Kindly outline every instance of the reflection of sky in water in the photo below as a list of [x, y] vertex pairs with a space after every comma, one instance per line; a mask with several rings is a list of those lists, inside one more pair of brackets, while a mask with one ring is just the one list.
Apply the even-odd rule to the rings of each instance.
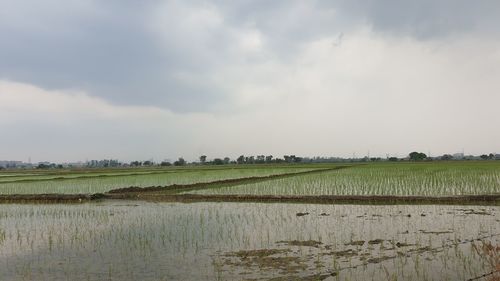
[[[332, 251], [353, 249], [361, 253], [368, 253], [370, 258], [397, 255], [397, 251], [406, 252], [425, 247], [437, 248], [457, 242], [500, 233], [500, 207], [482, 206], [441, 206], [431, 205], [409, 206], [274, 204], [246, 203], [155, 203], [106, 201], [98, 204], [64, 205], [0, 205], [0, 274], [8, 279], [48, 280], [69, 278], [73, 280], [100, 280], [109, 276], [119, 280], [158, 280], [215, 279], [218, 274], [214, 265], [226, 252], [268, 248], [287, 248], [275, 242], [297, 240], [319, 240]], [[413, 254], [404, 259], [399, 258], [349, 271], [354, 277], [369, 274], [385, 274], [379, 265], [384, 265], [389, 272], [396, 272], [396, 268], [401, 267], [407, 272], [418, 268], [431, 279], [446, 276], [468, 279], [478, 272], [485, 273], [488, 269], [481, 259], [471, 254], [472, 246], [464, 242], [460, 247], [448, 247], [446, 251], [434, 253]], [[303, 257], [308, 254], [319, 256], [327, 250], [309, 247], [290, 247]], [[382, 245], [345, 246], [352, 241], [367, 240], [384, 239]], [[359, 257], [336, 259], [339, 266], [362, 264]], [[230, 275], [243, 270], [236, 268], [226, 268], [221, 274], [229, 279], [241, 278]], [[322, 259], [326, 267], [321, 270], [331, 267], [334, 257], [325, 255]], [[391, 250], [396, 242], [416, 245]], [[500, 241], [499, 235], [488, 239], [496, 244]], [[296, 216], [300, 212], [309, 212], [304, 216]], [[272, 272], [270, 276], [278, 276], [280, 272]], [[447, 260], [447, 269], [442, 263]], [[468, 214], [473, 211], [480, 214]]]

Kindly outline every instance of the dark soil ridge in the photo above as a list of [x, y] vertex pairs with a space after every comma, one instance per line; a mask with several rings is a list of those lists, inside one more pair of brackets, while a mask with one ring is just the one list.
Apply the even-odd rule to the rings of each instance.
[[177, 184], [162, 186], [139, 187], [135, 186], [115, 189], [109, 191], [106, 193], [113, 194], [132, 193], [169, 192], [192, 191], [190, 190], [204, 189], [208, 188], [243, 184], [248, 183], [252, 183], [271, 180], [302, 175], [326, 172], [348, 168], [352, 166], [336, 166], [338, 167], [317, 169], [307, 171], [286, 173], [264, 176], [256, 176], [239, 178], [220, 180], [209, 182], [204, 182], [189, 184]]
[[[39, 179], [32, 179], [28, 178], [22, 179], [17, 179], [0, 181], [0, 185], [3, 184], [21, 183], [30, 182], [56, 181], [73, 180], [100, 178], [120, 177], [137, 176], [142, 176], [162, 174], [177, 173], [184, 173], [195, 172], [188, 170], [171, 170], [169, 171], [161, 171], [141, 172], [117, 174], [100, 174], [94, 175], [90, 174], [72, 177], [66, 177], [61, 173], [58, 177], [57, 174], [53, 174], [55, 177]], [[46, 176], [44, 175], [37, 175], [33, 177], [40, 176]], [[207, 171], [214, 171], [212, 170], [204, 170]], [[51, 174], [47, 176], [52, 176]]]
[[[320, 168], [308, 171], [285, 173], [267, 176], [230, 179], [210, 182], [181, 185], [176, 184], [165, 186], [135, 187], [135, 186], [123, 188], [115, 189], [103, 194], [102, 193], [90, 194], [10, 194], [0, 195], [0, 203], [64, 203], [90, 201], [100, 199], [118, 199], [122, 197], [125, 199], [138, 199], [138, 197], [130, 194], [152, 193], [158, 196], [159, 194], [153, 192], [164, 192], [163, 195], [171, 194], [177, 192], [194, 190], [208, 188], [218, 186], [217, 187], [235, 185], [246, 183], [263, 181], [294, 176], [306, 174], [330, 171], [351, 167], [352, 166], [338, 166], [331, 168]], [[59, 180], [64, 180], [69, 178], [62, 178]], [[171, 201], [170, 198], [165, 201]], [[92, 177], [90, 176], [81, 176], [84, 177]]]
[[71, 203], [86, 202], [99, 199], [105, 198], [104, 194], [49, 194], [15, 194], [13, 195], [0, 195], [0, 203]]
[[500, 194], [488, 195], [470, 195], [431, 197], [421, 196], [385, 196], [375, 195], [369, 196], [347, 195], [298, 196], [256, 195], [209, 195], [187, 194], [169, 194], [138, 192], [129, 192], [127, 193], [107, 193], [103, 194], [99, 193], [90, 195], [86, 194], [30, 194], [0, 195], [0, 203], [60, 203], [85, 202], [105, 199], [116, 200], [138, 200], [162, 202], [181, 202], [185, 203], [206, 202], [242, 202], [265, 203], [298, 203], [321, 204], [379, 204], [383, 205], [394, 204], [438, 204], [461, 205], [500, 205]]
[[297, 196], [293, 195], [210, 195], [188, 194], [165, 194], [143, 193], [120, 193], [116, 194], [105, 194], [103, 198], [112, 199], [124, 199], [153, 201], [176, 202], [246, 202], [269, 203], [303, 203], [334, 204], [338, 203], [347, 204], [429, 204], [463, 204], [468, 205], [472, 204], [485, 205], [495, 205], [500, 204], [500, 194], [488, 195], [471, 195], [449, 196], [435, 196], [431, 197], [425, 196], [409, 196], [375, 195], [364, 196], [356, 195], [322, 195], [318, 196], [302, 195]]

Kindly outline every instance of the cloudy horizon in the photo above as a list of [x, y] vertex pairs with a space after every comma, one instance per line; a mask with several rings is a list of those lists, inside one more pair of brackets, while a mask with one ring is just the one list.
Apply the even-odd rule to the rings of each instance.
[[200, 1], [65, 1], [45, 0], [33, 2], [0, 0], [0, 160], [45, 161], [63, 162], [96, 159], [143, 160], [152, 158], [158, 161], [183, 157], [191, 161], [203, 154], [211, 158], [229, 156], [266, 154], [281, 157], [286, 154], [305, 156], [377, 156], [405, 156], [412, 151], [421, 151], [435, 156], [464, 150], [466, 154], [500, 153], [500, 78], [500, 17], [500, 1], [381, 1]]

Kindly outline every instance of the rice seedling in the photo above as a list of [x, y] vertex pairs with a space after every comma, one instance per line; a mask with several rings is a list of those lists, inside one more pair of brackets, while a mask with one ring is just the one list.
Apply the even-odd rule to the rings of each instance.
[[162, 172], [148, 172], [113, 174], [115, 173], [97, 173], [90, 175], [78, 173], [74, 174], [70, 174], [55, 178], [51, 175], [37, 176], [19, 177], [0, 180], [0, 194], [45, 194], [49, 193], [68, 194], [85, 194], [102, 193], [113, 189], [134, 186], [142, 187], [153, 186], [163, 186], [175, 184], [188, 184], [220, 180], [241, 178], [257, 176], [264, 176], [313, 170], [316, 168], [312, 167], [308, 168], [301, 167], [295, 168], [291, 167], [283, 168], [236, 168], [214, 169], [167, 170]]
[[228, 194], [251, 195], [398, 195], [402, 196], [411, 195], [434, 196], [461, 195], [500, 194], [500, 163], [494, 162], [462, 162], [460, 163], [430, 163], [408, 164], [375, 164], [354, 166], [350, 168], [309, 175], [300, 175], [295, 177], [285, 178], [269, 181], [193, 191], [188, 193], [203, 194]]
[[[384, 280], [389, 276], [398, 280], [413, 280], [418, 275], [421, 280], [466, 280], [491, 271], [491, 250], [488, 255], [477, 254], [481, 248], [493, 249], [500, 244], [499, 206], [446, 206], [432, 205], [396, 206], [244, 203], [150, 203], [131, 201], [105, 201], [100, 203], [68, 205], [0, 205], [0, 275], [7, 280], [52, 280], [56, 279], [89, 280], [115, 279], [122, 280], [225, 280], [295, 276], [305, 278], [309, 276], [334, 276], [340, 280]], [[490, 215], [478, 215], [481, 210]]]

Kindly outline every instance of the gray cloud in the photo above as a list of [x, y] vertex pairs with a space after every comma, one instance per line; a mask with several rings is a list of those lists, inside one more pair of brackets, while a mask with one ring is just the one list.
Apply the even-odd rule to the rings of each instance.
[[356, 0], [353, 1], [341, 0], [338, 6], [342, 10], [356, 17], [360, 17], [369, 24], [377, 31], [413, 36], [420, 39], [430, 39], [457, 33], [476, 31], [491, 33], [492, 32], [498, 35], [496, 26], [500, 23], [500, 20], [497, 15], [500, 10], [500, 2], [491, 0], [479, 1], [457, 0], [442, 0], [436, 1], [432, 0], [412, 1], [383, 0], [379, 1], [371, 0], [366, 1]]
[[194, 160], [201, 154], [236, 157], [241, 154], [271, 154], [278, 156], [289, 153], [304, 155], [363, 155], [369, 149], [372, 155], [405, 154], [409, 149], [445, 153], [459, 151], [464, 148], [471, 153], [500, 152], [500, 133], [490, 127], [500, 122], [496, 108], [500, 101], [500, 68], [498, 3], [494, 1], [443, 0], [439, 1], [360, 1], [356, 0], [314, 1], [215, 0], [211, 1], [112, 1], [46, 0], [30, 2], [9, 0], [0, 0], [0, 132], [0, 149], [0, 159], [28, 158], [58, 161], [108, 157], [131, 160], [147, 157], [187, 157]]
[[[286, 63], [294, 58], [303, 45], [318, 39], [346, 34], [364, 25], [371, 26], [375, 31], [407, 35], [423, 39], [476, 30], [493, 32], [499, 24], [496, 15], [500, 5], [497, 1], [434, 1], [430, 0], [420, 1], [247, 1], [92, 1], [88, 2], [47, 0], [29, 4], [19, 1], [5, 0], [0, 2], [0, 62], [0, 77], [34, 84], [50, 89], [77, 88], [119, 104], [156, 105], [176, 111], [213, 111], [227, 103], [231, 94], [209, 79], [222, 66], [265, 61], [270, 57]], [[250, 29], [260, 32], [267, 56], [257, 57], [236, 52], [238, 34]]]

